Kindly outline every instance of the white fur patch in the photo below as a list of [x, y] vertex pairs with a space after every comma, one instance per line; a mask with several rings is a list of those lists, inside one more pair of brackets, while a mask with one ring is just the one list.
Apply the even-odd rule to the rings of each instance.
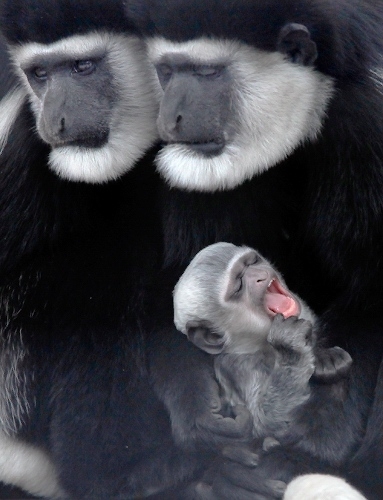
[[20, 110], [22, 106], [26, 99], [27, 94], [24, 88], [18, 87], [9, 92], [0, 102], [0, 156], [8, 140], [9, 134]]
[[66, 497], [58, 482], [56, 471], [49, 457], [43, 450], [8, 436], [0, 432], [0, 481], [12, 485], [19, 487], [28, 492], [39, 497], [55, 499]]
[[383, 69], [382, 67], [378, 67], [371, 70], [370, 71], [370, 76], [372, 80], [376, 86], [378, 88], [379, 92], [383, 94]]
[[102, 148], [89, 148], [74, 146], [57, 147], [52, 150], [49, 162], [52, 169], [62, 177], [71, 180], [101, 183], [117, 178], [131, 169], [134, 165], [155, 142], [158, 137], [156, 122], [158, 107], [155, 95], [155, 85], [154, 76], [148, 61], [144, 42], [137, 37], [108, 33], [91, 33], [87, 35], [78, 35], [47, 45], [33, 43], [11, 48], [11, 53], [17, 67], [17, 71], [27, 89], [35, 115], [39, 116], [41, 104], [33, 92], [22, 69], [33, 63], [36, 58], [52, 55], [74, 60], [90, 58], [94, 55], [105, 53], [113, 74], [113, 84], [117, 92], [117, 104], [112, 111], [109, 140]]
[[[173, 144], [165, 146], [157, 157], [158, 170], [170, 185], [190, 190], [211, 191], [233, 188], [282, 161], [306, 140], [315, 140], [321, 129], [328, 103], [332, 95], [334, 87], [332, 79], [310, 68], [289, 62], [278, 52], [264, 52], [237, 41], [202, 39], [181, 43], [173, 43], [160, 38], [153, 38], [147, 42], [150, 61], [157, 63], [164, 55], [183, 54], [198, 63], [225, 63], [235, 83], [233, 105], [237, 119], [234, 127], [236, 132], [220, 154], [214, 157], [205, 157], [183, 144]], [[162, 91], [158, 82], [157, 95], [162, 96]]]
[[283, 500], [367, 500], [363, 495], [349, 485], [344, 479], [328, 475], [314, 474], [309, 474], [295, 478], [288, 486], [284, 495]]

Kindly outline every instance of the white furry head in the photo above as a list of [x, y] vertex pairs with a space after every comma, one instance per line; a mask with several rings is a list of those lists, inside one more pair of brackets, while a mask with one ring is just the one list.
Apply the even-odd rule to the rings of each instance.
[[201, 320], [208, 320], [215, 324], [219, 324], [221, 316], [221, 312], [225, 306], [225, 301], [223, 297], [224, 290], [226, 289], [226, 275], [232, 261], [239, 259], [242, 254], [246, 253], [249, 249], [246, 247], [241, 248], [229, 243], [222, 242], [206, 246], [202, 251], [198, 252], [184, 272], [175, 286], [173, 294], [174, 302], [174, 322], [176, 326], [182, 333], [186, 334], [187, 330], [186, 326], [189, 321]]
[[[211, 61], [225, 61], [233, 82], [233, 125], [234, 133], [229, 137], [223, 150], [219, 155], [212, 157], [205, 157], [194, 151], [186, 144], [170, 144], [165, 146], [157, 157], [158, 170], [170, 185], [190, 190], [209, 191], [231, 189], [282, 161], [306, 140], [314, 140], [321, 129], [328, 103], [333, 92], [333, 83], [331, 79], [310, 67], [288, 62], [280, 52], [268, 53], [236, 41], [201, 39], [180, 43], [173, 43], [160, 38], [152, 38], [148, 43], [150, 60], [155, 64], [165, 55], [182, 54], [198, 64], [207, 64]], [[162, 90], [158, 84], [158, 95], [161, 100]]]
[[[227, 292], [230, 288], [231, 274], [235, 264], [244, 257], [257, 259], [257, 268], [271, 271], [270, 276], [278, 279], [284, 288], [288, 289], [280, 273], [263, 257], [256, 251], [249, 247], [244, 246], [240, 247], [230, 243], [219, 242], [206, 247], [196, 254], [178, 281], [173, 291], [174, 307], [174, 324], [182, 333], [187, 334], [187, 326], [189, 322], [207, 321], [220, 331], [241, 333], [249, 331], [253, 340], [255, 332], [262, 340], [262, 333], [269, 331], [271, 320], [263, 305], [249, 307], [249, 304], [244, 304], [240, 301], [227, 300]], [[315, 316], [308, 306], [295, 294], [288, 292], [299, 304], [299, 318], [315, 323]], [[232, 339], [232, 335], [227, 335], [228, 345]]]
[[96, 148], [67, 145], [53, 148], [49, 160], [51, 168], [62, 177], [70, 180], [101, 183], [117, 178], [131, 169], [134, 165], [155, 142], [158, 137], [156, 122], [158, 107], [155, 95], [155, 85], [153, 76], [147, 57], [145, 45], [138, 37], [118, 34], [94, 32], [86, 35], [76, 35], [49, 45], [33, 43], [11, 48], [11, 53], [19, 74], [29, 95], [33, 111], [38, 119], [41, 106], [39, 100], [34, 94], [22, 69], [37, 58], [52, 55], [68, 59], [79, 60], [89, 59], [94, 54], [104, 54], [112, 71], [113, 79], [112, 84], [117, 94], [116, 103], [111, 112], [109, 140], [103, 147]]

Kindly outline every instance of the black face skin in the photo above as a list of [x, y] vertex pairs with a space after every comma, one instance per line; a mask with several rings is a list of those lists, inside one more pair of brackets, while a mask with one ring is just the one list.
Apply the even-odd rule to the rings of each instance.
[[157, 125], [162, 139], [169, 143], [179, 142], [187, 144], [194, 150], [206, 155], [218, 155], [224, 147], [227, 136], [227, 123], [233, 123], [233, 110], [231, 105], [232, 79], [229, 69], [225, 61], [212, 61], [207, 64], [200, 64], [181, 54], [163, 56], [155, 65], [159, 81], [164, 92], [161, 102]]
[[[46, 57], [37, 57], [22, 68], [26, 75], [33, 92], [39, 101], [38, 105], [37, 128], [42, 138], [53, 147], [68, 145], [76, 145], [88, 147], [100, 147], [108, 141], [110, 116], [116, 99], [116, 94], [111, 83], [113, 80], [109, 65], [105, 58], [104, 54], [92, 54], [89, 58], [81, 60], [66, 60], [57, 55]], [[87, 110], [82, 114], [81, 109]]]

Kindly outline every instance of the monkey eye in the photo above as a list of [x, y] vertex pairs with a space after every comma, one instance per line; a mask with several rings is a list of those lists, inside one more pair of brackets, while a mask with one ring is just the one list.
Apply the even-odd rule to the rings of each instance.
[[219, 76], [222, 72], [223, 68], [222, 66], [212, 65], [197, 65], [199, 66], [194, 66], [193, 70], [196, 75], [199, 76], [209, 78], [214, 78]]
[[40, 80], [44, 80], [47, 79], [48, 73], [46, 69], [42, 67], [37, 67], [33, 69], [32, 73], [35, 78]]
[[160, 63], [155, 66], [157, 73], [158, 78], [162, 88], [164, 89], [167, 84], [171, 78], [173, 74], [173, 70], [171, 66], [167, 64], [163, 63]]
[[96, 66], [94, 61], [90, 60], [76, 60], [71, 71], [74, 73], [80, 74], [84, 76], [91, 74], [94, 71]]
[[238, 275], [236, 280], [238, 283], [238, 284], [233, 294], [234, 296], [240, 293], [243, 287], [243, 274], [241, 273], [242, 274]]

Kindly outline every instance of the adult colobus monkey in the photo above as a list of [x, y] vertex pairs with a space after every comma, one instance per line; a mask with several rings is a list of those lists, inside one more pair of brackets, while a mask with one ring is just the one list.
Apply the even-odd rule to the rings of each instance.
[[[140, 327], [140, 318], [145, 312], [145, 291], [158, 262], [159, 225], [154, 205], [157, 181], [153, 166], [153, 154], [146, 151], [155, 143], [157, 103], [154, 97], [152, 73], [149, 69], [144, 43], [136, 37], [129, 20], [124, 17], [122, 2], [111, 0], [3, 0], [0, 4], [1, 29], [6, 39], [18, 79], [0, 103], [0, 325], [0, 429], [5, 438], [0, 440], [0, 479], [23, 487], [32, 493], [50, 497], [63, 490], [71, 498], [128, 498], [145, 496], [183, 479], [201, 464], [201, 456], [182, 452], [173, 445], [169, 420], [161, 402], [156, 398], [146, 371], [146, 341]], [[33, 452], [41, 456], [40, 469], [46, 464], [50, 481], [35, 487], [36, 475], [11, 474], [12, 459], [21, 469]]]
[[[383, 211], [383, 108], [381, 71], [383, 48], [383, 2], [371, 0], [284, 0], [235, 0], [228, 2], [216, 0], [168, 1], [150, 0], [146, 18], [142, 11], [142, 30], [148, 37], [150, 56], [158, 76], [159, 115], [158, 122], [160, 135], [167, 143], [157, 160], [159, 171], [173, 188], [203, 191], [207, 193], [179, 192], [169, 220], [184, 230], [176, 233], [184, 237], [168, 236], [170, 256], [175, 261], [175, 243], [179, 255], [195, 253], [187, 235], [211, 232], [209, 244], [218, 238], [236, 243], [242, 229], [242, 244], [256, 247], [269, 258], [273, 251], [261, 236], [261, 246], [255, 242], [257, 229], [268, 227], [270, 234], [278, 235], [281, 227], [275, 225], [278, 212], [273, 180], [286, 176], [286, 191], [292, 195], [286, 209], [290, 222], [286, 235], [291, 258], [275, 261], [292, 287], [321, 314], [320, 321], [330, 344], [343, 346], [354, 359], [348, 397], [336, 405], [328, 404], [321, 387], [301, 416], [301, 424], [312, 449], [321, 448], [328, 458], [318, 462], [312, 459], [309, 447], [303, 455], [286, 447], [265, 454], [257, 467], [250, 470], [233, 463], [217, 469], [211, 492], [220, 498], [245, 498], [266, 492], [265, 477], [286, 480], [305, 471], [341, 471], [370, 498], [380, 498], [383, 490], [383, 442], [380, 430], [383, 425], [383, 374], [378, 372], [383, 350], [381, 309], [383, 293], [382, 237]], [[171, 376], [157, 389], [173, 415], [174, 433], [185, 446], [188, 438], [210, 438], [199, 423], [210, 410], [209, 384], [199, 384], [206, 395], [206, 410], [190, 402], [187, 416], [178, 402], [188, 398], [172, 398], [169, 384], [178, 385], [187, 377], [178, 362], [179, 377], [172, 382]], [[262, 186], [252, 200], [261, 208], [255, 216], [253, 208], [244, 215], [243, 200], [239, 195], [257, 185]], [[229, 209], [235, 211], [237, 206], [243, 217], [254, 222], [253, 233], [245, 231], [245, 223], [227, 215]], [[196, 222], [196, 204], [188, 211], [183, 208], [193, 198], [199, 201], [200, 226]], [[226, 200], [215, 213], [207, 208], [215, 200]], [[226, 236], [222, 236], [222, 216], [226, 221]], [[210, 431], [211, 443], [217, 438]]]
[[[0, 141], [3, 145], [26, 96], [34, 115], [38, 135], [51, 149], [49, 160], [50, 167], [64, 178], [99, 183], [117, 178], [131, 168], [157, 138], [157, 132], [153, 122], [157, 108], [149, 75], [142, 42], [135, 36], [126, 35], [128, 24], [122, 16], [122, 8], [114, 1], [100, 4], [92, 17], [88, 16], [89, 6], [75, 6], [66, 0], [54, 7], [60, 10], [57, 14], [43, 11], [47, 6], [42, 2], [35, 2], [37, 11], [43, 14], [37, 24], [28, 25], [31, 16], [37, 16], [35, 11], [20, 12], [20, 4], [12, 2], [4, 2], [3, 30], [21, 84], [3, 105], [3, 112], [10, 115], [8, 124], [2, 125]], [[67, 26], [66, 17], [73, 10], [74, 30]]]

